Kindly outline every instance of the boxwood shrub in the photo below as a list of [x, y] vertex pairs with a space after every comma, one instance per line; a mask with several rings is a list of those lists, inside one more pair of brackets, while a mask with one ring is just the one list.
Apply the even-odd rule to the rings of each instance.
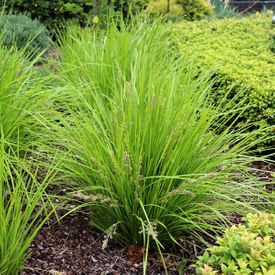
[[188, 22], [177, 24], [174, 28], [174, 36], [177, 43], [182, 54], [192, 59], [198, 67], [213, 71], [217, 81], [217, 88], [215, 92], [215, 98], [222, 93], [228, 92], [228, 87], [230, 87], [230, 92], [228, 98], [234, 104], [232, 97], [239, 95], [237, 100], [246, 100], [248, 104], [246, 110], [242, 113], [240, 121], [251, 124], [257, 128], [261, 126], [268, 127], [269, 136], [274, 138], [269, 139], [269, 143], [274, 142], [275, 94], [275, 61], [273, 49], [274, 45], [273, 39], [275, 32], [275, 28], [271, 23], [271, 18], [263, 15], [253, 16], [237, 19], [228, 19], [220, 20]]

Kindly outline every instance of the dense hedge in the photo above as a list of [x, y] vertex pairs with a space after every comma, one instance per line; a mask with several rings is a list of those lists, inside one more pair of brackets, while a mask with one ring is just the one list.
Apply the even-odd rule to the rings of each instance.
[[242, 115], [243, 121], [251, 123], [257, 127], [262, 126], [271, 126], [270, 134], [274, 136], [275, 100], [275, 58], [272, 50], [273, 38], [275, 34], [275, 28], [271, 23], [271, 18], [261, 15], [237, 19], [230, 19], [206, 21], [186, 22], [176, 25], [174, 29], [175, 39], [180, 49], [181, 53], [188, 57], [192, 56], [199, 67], [213, 70], [217, 76], [219, 88], [216, 92], [225, 91], [224, 87], [233, 87], [230, 98], [239, 91], [244, 90], [240, 99], [246, 99], [249, 107]]
[[61, 26], [60, 21], [71, 19], [76, 19], [83, 23], [92, 23], [95, 16], [101, 17], [105, 17], [108, 12], [122, 12], [125, 17], [131, 9], [132, 14], [142, 10], [147, 1], [148, 0], [9, 0], [11, 1], [0, 0], [2, 7], [5, 3], [7, 9], [13, 9], [14, 12], [27, 12], [34, 18], [39, 18], [41, 22], [49, 26]]

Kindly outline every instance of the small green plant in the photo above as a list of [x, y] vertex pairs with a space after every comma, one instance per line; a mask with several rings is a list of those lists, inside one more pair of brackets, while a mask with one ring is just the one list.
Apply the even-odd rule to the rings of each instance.
[[245, 224], [234, 226], [226, 230], [223, 237], [217, 239], [217, 245], [207, 250], [199, 259], [197, 263], [197, 274], [211, 275], [218, 274], [240, 274], [244, 275], [255, 274], [275, 274], [275, 244], [274, 240], [275, 234], [275, 214], [268, 214], [262, 213], [260, 214], [248, 214], [244, 220]]
[[26, 15], [2, 14], [0, 17], [0, 29], [2, 30], [1, 39], [1, 45], [10, 48], [13, 46], [17, 47], [17, 49], [25, 49], [25, 50], [30, 58], [34, 58], [34, 56], [40, 55], [47, 52], [50, 47], [50, 39], [47, 31], [45, 27], [37, 20], [33, 20]]

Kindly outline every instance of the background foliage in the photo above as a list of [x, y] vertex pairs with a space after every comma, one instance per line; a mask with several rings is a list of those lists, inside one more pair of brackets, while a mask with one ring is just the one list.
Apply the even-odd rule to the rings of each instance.
[[[272, 26], [271, 21], [269, 17], [259, 15], [240, 19], [231, 19], [204, 21], [199, 21], [190, 23], [185, 22], [174, 27], [175, 39], [179, 46], [181, 53], [186, 56], [191, 56], [198, 67], [207, 69], [213, 71], [217, 77], [216, 79], [219, 87], [214, 95], [215, 99], [221, 93], [226, 93], [228, 86], [231, 90], [228, 100], [231, 100], [234, 95], [239, 94], [239, 100], [247, 100], [248, 107], [243, 114], [243, 120], [257, 127], [262, 126], [274, 126], [275, 110], [275, 59], [272, 50], [272, 37], [274, 37], [275, 30]], [[274, 135], [274, 128], [269, 130], [270, 135]], [[232, 102], [232, 106], [236, 103]]]
[[48, 33], [46, 29], [39, 21], [35, 19], [33, 20], [27, 16], [21, 14], [17, 15], [9, 14], [2, 14], [0, 17], [0, 29], [3, 30], [1, 40], [1, 45], [8, 48], [12, 48], [14, 46], [18, 49], [24, 49], [28, 56], [31, 58], [40, 54], [47, 51], [50, 47], [50, 39]]
[[13, 8], [14, 12], [29, 13], [32, 18], [39, 18], [40, 21], [48, 26], [53, 26], [62, 27], [61, 21], [72, 19], [78, 20], [81, 24], [92, 23], [95, 16], [102, 17], [104, 18], [108, 13], [122, 12], [124, 16], [127, 16], [130, 11], [134, 14], [142, 10], [147, 1], [148, 0], [77, 0], [73, 1], [67, 0], [14, 0], [10, 1], [0, 0], [1, 5], [6, 5], [7, 9]]
[[200, 19], [212, 13], [212, 8], [210, 4], [209, 4], [204, 0], [173, 0], [169, 1], [169, 6], [167, 0], [151, 0], [148, 5], [146, 9], [146, 12], [157, 15], [163, 14], [162, 15], [166, 14], [170, 16], [175, 16], [181, 19], [186, 19], [191, 20]]
[[170, 0], [169, 9], [169, 11], [168, 12], [167, 0], [150, 0], [146, 8], [146, 12], [147, 12], [154, 15], [164, 15], [168, 13], [171, 15], [180, 16], [184, 15], [183, 14], [183, 10], [182, 8], [178, 3], [177, 5], [176, 0]]
[[205, 0], [177, 0], [176, 2], [180, 5], [181, 5], [183, 9], [184, 17], [187, 19], [195, 20], [196, 19], [201, 19], [206, 16], [212, 13], [212, 6]]
[[240, 15], [235, 8], [228, 4], [229, 3], [224, 3], [220, 1], [222, 0], [213, 0], [212, 3], [214, 12], [213, 15], [218, 19], [228, 18], [233, 17], [239, 17]]

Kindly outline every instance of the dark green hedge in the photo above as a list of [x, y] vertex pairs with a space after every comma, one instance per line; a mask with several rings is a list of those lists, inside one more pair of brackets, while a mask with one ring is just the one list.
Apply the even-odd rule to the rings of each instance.
[[77, 19], [81, 24], [92, 23], [95, 16], [102, 21], [107, 14], [110, 13], [122, 12], [125, 17], [129, 12], [136, 13], [142, 10], [147, 1], [148, 0], [8, 0], [10, 1], [0, 0], [1, 6], [5, 5], [8, 10], [12, 8], [14, 12], [29, 13], [32, 18], [38, 18], [43, 23], [48, 26], [59, 26], [62, 21], [70, 19]]
[[179, 46], [181, 53], [189, 58], [194, 58], [197, 66], [208, 70], [211, 69], [217, 77], [218, 87], [215, 96], [222, 92], [227, 91], [226, 87], [231, 87], [231, 98], [236, 94], [243, 90], [242, 96], [238, 100], [246, 100], [248, 107], [242, 117], [242, 122], [253, 124], [257, 128], [261, 126], [266, 127], [270, 127], [268, 131], [269, 135], [274, 139], [275, 125], [275, 66], [274, 45], [275, 27], [271, 22], [271, 16], [258, 14], [253, 16], [237, 19], [212, 20], [210, 21], [205, 20], [194, 22], [186, 22], [176, 25], [174, 29], [175, 40]]

